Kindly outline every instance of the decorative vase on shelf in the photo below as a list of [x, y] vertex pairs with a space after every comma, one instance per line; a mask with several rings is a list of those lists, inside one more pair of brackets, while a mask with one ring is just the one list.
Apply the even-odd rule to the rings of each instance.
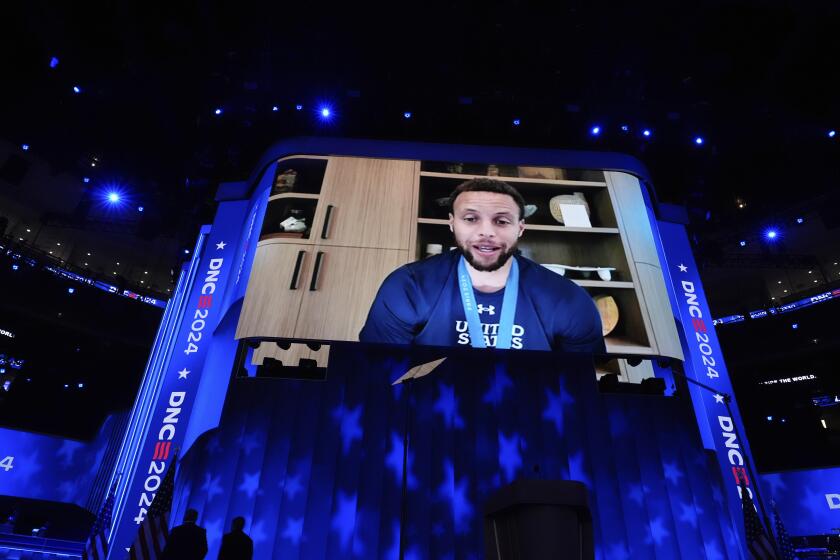
[[280, 194], [292, 191], [295, 185], [297, 177], [297, 172], [293, 169], [288, 169], [277, 175], [275, 179], [272, 191], [272, 195]]
[[565, 225], [565, 221], [562, 214], [561, 205], [580, 205], [584, 207], [587, 217], [591, 216], [590, 208], [584, 194], [581, 192], [575, 192], [570, 195], [558, 195], [551, 198], [549, 202], [549, 207], [552, 217], [559, 223]]

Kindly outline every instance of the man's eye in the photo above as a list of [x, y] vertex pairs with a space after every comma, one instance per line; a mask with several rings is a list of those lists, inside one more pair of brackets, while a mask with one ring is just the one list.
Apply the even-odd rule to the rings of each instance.
[[505, 219], [498, 219], [497, 222], [498, 224], [503, 225], [509, 225], [511, 222], [509, 220]]
[[476, 219], [475, 217], [471, 216], [463, 217], [464, 221], [471, 222], [475, 221]]

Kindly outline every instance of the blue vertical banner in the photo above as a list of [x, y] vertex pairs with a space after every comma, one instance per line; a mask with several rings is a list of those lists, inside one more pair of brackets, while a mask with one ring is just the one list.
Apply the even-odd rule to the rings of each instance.
[[[685, 372], [687, 376], [715, 390], [715, 392], [697, 387], [690, 388], [699, 427], [707, 447], [712, 446], [717, 456], [723, 478], [726, 497], [735, 526], [743, 527], [740, 497], [739, 480], [743, 480], [751, 496], [758, 483], [747, 469], [747, 464], [753, 465], [740, 413], [734, 398], [732, 384], [726, 368], [697, 266], [690, 248], [688, 237], [682, 225], [659, 221], [658, 226], [663, 248], [666, 281], [670, 281], [671, 287], [672, 307], [676, 314], [685, 355]], [[725, 395], [733, 396], [727, 409]]]
[[111, 558], [123, 558], [134, 539], [139, 525], [143, 521], [167, 470], [172, 464], [177, 449], [182, 445], [211, 342], [213, 329], [223, 315], [222, 295], [234, 269], [236, 242], [240, 238], [245, 206], [240, 203], [221, 203], [213, 225], [203, 242], [198, 243], [193, 263], [198, 263], [188, 275], [184, 289], [184, 298], [172, 339], [168, 341], [169, 355], [164, 361], [163, 373], [155, 389], [156, 396], [149, 407], [148, 419], [133, 446], [139, 451], [127, 467], [129, 478], [127, 490], [123, 495], [121, 509], [114, 525], [111, 542]]

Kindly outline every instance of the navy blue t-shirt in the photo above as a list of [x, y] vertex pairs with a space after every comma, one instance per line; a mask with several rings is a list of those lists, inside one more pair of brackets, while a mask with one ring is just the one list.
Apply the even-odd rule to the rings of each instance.
[[[359, 336], [360, 341], [399, 344], [415, 344], [435, 346], [470, 346], [469, 334], [457, 281], [457, 267], [460, 251], [449, 252], [405, 265], [391, 273], [383, 282], [371, 307], [365, 324]], [[587, 292], [571, 281], [517, 254], [520, 278], [511, 349], [554, 350], [600, 353], [605, 351], [600, 318], [596, 307]], [[493, 293], [474, 291], [487, 347], [495, 347], [498, 325], [504, 293], [503, 289]]]

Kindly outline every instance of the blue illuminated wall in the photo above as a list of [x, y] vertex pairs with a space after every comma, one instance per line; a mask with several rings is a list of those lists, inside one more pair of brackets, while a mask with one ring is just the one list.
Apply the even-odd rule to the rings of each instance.
[[829, 468], [765, 474], [761, 475], [762, 483], [768, 498], [774, 499], [789, 534], [796, 536], [804, 536], [828, 534], [837, 534], [840, 523], [840, 468]]
[[0, 428], [0, 460], [12, 456], [11, 468], [7, 469], [0, 466], [0, 495], [61, 502], [74, 503], [82, 507], [97, 508], [98, 504], [91, 506], [91, 493], [97, 494], [95, 484], [98, 479], [107, 478], [109, 469], [113, 467], [113, 461], [106, 460], [110, 442], [119, 435], [120, 416], [107, 416], [95, 438], [88, 442], [22, 431]]
[[199, 510], [214, 558], [233, 517], [243, 515], [255, 544], [256, 558], [397, 558], [403, 476], [403, 437], [408, 427], [411, 440], [407, 472], [406, 559], [483, 558], [482, 504], [493, 491], [513, 479], [529, 478], [581, 480], [589, 487], [598, 559], [741, 558], [734, 526], [725, 504], [714, 459], [703, 450], [693, 413], [684, 398], [599, 394], [590, 364], [543, 353], [516, 352], [516, 362], [499, 361], [498, 354], [454, 353], [432, 374], [414, 382], [412, 389], [390, 383], [412, 365], [440, 357], [377, 353], [360, 345], [334, 345], [326, 382], [252, 378], [238, 379], [233, 383], [219, 428], [203, 435], [181, 463], [172, 514], [177, 524], [188, 506]]

